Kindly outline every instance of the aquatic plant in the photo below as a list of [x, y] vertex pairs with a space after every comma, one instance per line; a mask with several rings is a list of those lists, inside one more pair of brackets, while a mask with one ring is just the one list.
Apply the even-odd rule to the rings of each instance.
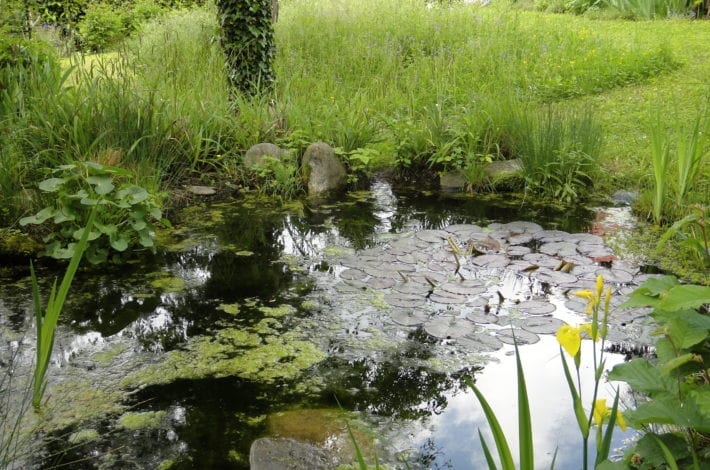
[[42, 398], [46, 388], [46, 375], [54, 344], [55, 329], [74, 277], [87, 246], [91, 232], [94, 226], [97, 208], [94, 206], [75, 246], [68, 266], [58, 290], [56, 286], [56, 279], [53, 284], [44, 308], [40, 293], [37, 278], [32, 263], [31, 268], [32, 289], [36, 328], [36, 361], [33, 382], [32, 405], [37, 411], [40, 407]]
[[609, 379], [627, 382], [634, 390], [637, 403], [635, 409], [627, 411], [625, 415], [633, 426], [645, 430], [645, 434], [628, 453], [626, 461], [630, 468], [659, 468], [665, 464], [670, 468], [704, 468], [710, 461], [710, 378], [708, 374], [710, 359], [710, 319], [706, 308], [710, 301], [710, 287], [680, 284], [672, 275], [648, 280], [633, 292], [623, 306], [645, 306], [654, 308], [651, 315], [659, 324], [655, 346], [657, 361], [641, 357], [615, 366], [609, 374]]
[[[613, 404], [610, 410], [605, 399], [598, 398], [598, 392], [604, 369], [604, 344], [607, 334], [611, 288], [604, 289], [604, 282], [602, 276], [598, 276], [594, 290], [577, 291], [575, 295], [587, 300], [587, 314], [591, 316], [591, 322], [574, 327], [566, 324], [559, 328], [556, 335], [560, 346], [560, 354], [563, 368], [572, 399], [574, 412], [582, 439], [583, 453], [583, 461], [580, 467], [586, 470], [588, 466], [588, 441], [591, 429], [596, 426], [596, 446], [595, 469], [603, 464], [610, 468], [614, 465], [608, 459], [615, 424], [625, 429], [626, 425], [624, 418], [618, 409], [619, 401], [619, 393], [617, 389]], [[530, 415], [530, 408], [523, 370], [516, 341], [515, 349], [518, 384], [518, 420], [520, 455], [519, 460], [520, 469], [533, 469], [535, 465], [533, 443], [533, 430]], [[512, 470], [516, 468], [506, 437], [496, 417], [495, 413], [470, 378], [465, 378], [466, 382], [473, 390], [483, 409], [494, 438], [501, 465], [504, 470]], [[581, 358], [581, 342], [584, 335], [596, 342], [602, 340], [598, 351], [595, 343], [592, 356], [595, 380], [591, 398], [588, 402], [588, 410], [585, 411], [580, 372]], [[479, 436], [488, 466], [492, 469], [498, 468], [483, 435], [479, 432]], [[565, 351], [573, 360], [576, 373], [576, 385], [565, 357]]]

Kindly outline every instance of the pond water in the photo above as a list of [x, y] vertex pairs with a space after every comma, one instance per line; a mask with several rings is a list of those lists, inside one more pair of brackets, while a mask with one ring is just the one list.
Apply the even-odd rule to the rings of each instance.
[[[136, 264], [78, 275], [58, 331], [46, 408], [41, 423], [47, 437], [39, 449], [21, 459], [22, 465], [42, 469], [64, 464], [73, 468], [249, 468], [249, 448], [255, 439], [266, 436], [292, 437], [327, 449], [330, 461], [354, 458], [344, 422], [346, 417], [366, 453], [394, 466], [417, 468], [485, 468], [476, 430], [487, 429], [479, 404], [462, 379], [470, 374], [493, 406], [514, 447], [517, 439], [515, 360], [511, 332], [515, 332], [530, 391], [538, 466], [547, 466], [558, 449], [556, 468], [579, 468], [580, 442], [553, 332], [564, 322], [582, 324], [584, 306], [571, 295], [572, 290], [591, 287], [597, 274], [603, 274], [615, 286], [614, 305], [647, 276], [629, 261], [616, 259], [601, 239], [590, 233], [595, 212], [583, 207], [564, 212], [512, 198], [484, 198], [452, 194], [395, 192], [384, 182], [375, 182], [369, 190], [350, 193], [334, 201], [298, 201], [283, 205], [257, 197], [197, 206], [175, 215], [176, 230], [160, 236], [165, 250]], [[4, 267], [0, 295], [0, 321], [3, 357], [20, 347], [19, 371], [32, 360], [31, 316], [25, 267]], [[621, 310], [614, 317], [609, 335], [615, 347], [623, 351], [649, 344], [650, 325], [643, 310]], [[587, 390], [592, 381], [591, 361], [583, 361], [582, 380]], [[607, 352], [607, 367], [624, 360], [624, 354]], [[602, 396], [613, 397], [613, 384], [602, 385]], [[45, 281], [56, 274], [45, 266], [39, 273]], [[633, 434], [617, 432], [616, 447]], [[592, 345], [585, 341], [582, 357], [590, 358]]]

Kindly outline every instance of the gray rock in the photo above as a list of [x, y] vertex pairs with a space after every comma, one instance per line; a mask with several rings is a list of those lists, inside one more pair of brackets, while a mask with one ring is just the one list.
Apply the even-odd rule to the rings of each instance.
[[628, 206], [632, 204], [638, 197], [638, 193], [628, 191], [620, 190], [612, 194], [611, 197], [612, 203], [617, 206]]
[[439, 177], [440, 188], [445, 191], [459, 191], [465, 188], [466, 182], [464, 175], [459, 171], [450, 171], [441, 173]]
[[260, 143], [255, 145], [254, 145], [248, 149], [244, 157], [243, 163], [246, 168], [251, 168], [260, 165], [263, 161], [265, 156], [277, 159], [283, 159], [288, 153], [286, 150], [282, 149], [276, 145], [271, 143]]
[[494, 161], [486, 165], [485, 170], [486, 174], [492, 179], [508, 177], [520, 174], [523, 170], [523, 166], [521, 160], [517, 159]]
[[186, 190], [191, 193], [196, 195], [207, 196], [216, 194], [215, 188], [208, 186], [191, 185], [186, 187]]
[[333, 467], [331, 460], [325, 451], [311, 444], [292, 439], [280, 438], [261, 438], [254, 441], [251, 446], [249, 460], [251, 470], [327, 470]]
[[336, 155], [332, 147], [324, 142], [317, 142], [310, 145], [306, 150], [303, 156], [302, 166], [306, 170], [308, 186], [308, 194], [312, 196], [339, 189], [345, 185], [346, 179], [346, 170], [344, 165]]

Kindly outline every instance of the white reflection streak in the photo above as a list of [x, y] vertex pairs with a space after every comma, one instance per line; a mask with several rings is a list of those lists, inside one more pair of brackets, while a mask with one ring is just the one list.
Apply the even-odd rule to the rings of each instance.
[[382, 181], [375, 181], [371, 187], [371, 191], [375, 207], [374, 214], [380, 221], [379, 225], [380, 229], [377, 231], [384, 232], [388, 232], [392, 229], [391, 218], [395, 213], [397, 208], [397, 201], [392, 191], [391, 185], [389, 183]]

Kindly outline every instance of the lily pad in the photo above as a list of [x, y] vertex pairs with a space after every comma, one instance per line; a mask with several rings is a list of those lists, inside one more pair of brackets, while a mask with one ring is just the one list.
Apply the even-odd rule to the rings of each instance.
[[575, 275], [558, 271], [554, 271], [550, 269], [545, 268], [541, 268], [541, 269], [534, 271], [532, 275], [534, 278], [541, 282], [553, 285], [568, 284], [573, 283], [577, 281], [577, 277]]
[[532, 265], [536, 265], [540, 267], [544, 267], [553, 268], [559, 264], [559, 259], [553, 257], [545, 254], [539, 253], [532, 253], [523, 256], [523, 260], [530, 263]]
[[444, 283], [437, 287], [437, 289], [453, 294], [469, 296], [476, 295], [486, 292], [487, 290], [483, 282], [476, 280], [465, 280], [461, 281], [453, 281]]
[[444, 243], [451, 234], [443, 230], [423, 230], [415, 233], [415, 237], [419, 240], [424, 241], [428, 243]]
[[539, 252], [553, 256], [558, 256], [562, 257], [573, 256], [577, 254], [577, 244], [564, 241], [559, 242], [553, 242], [545, 243], [539, 248]]
[[512, 234], [517, 233], [521, 233], [532, 234], [543, 231], [543, 228], [538, 224], [533, 222], [521, 221], [515, 221], [504, 224], [500, 224], [499, 229], [508, 230]]
[[595, 275], [603, 275], [605, 282], [612, 283], [620, 284], [624, 284], [633, 282], [634, 275], [626, 271], [621, 270], [612, 268], [613, 269], [600, 269], [596, 271]]
[[445, 228], [445, 231], [449, 232], [462, 238], [466, 238], [466, 236], [476, 233], [483, 233], [483, 228], [477, 225], [471, 224], [453, 224]]
[[514, 245], [516, 246], [511, 246], [506, 249], [506, 254], [510, 257], [521, 257], [532, 252], [531, 248], [524, 246], [520, 246]]
[[375, 290], [381, 290], [391, 288], [398, 282], [394, 279], [388, 278], [376, 278], [374, 277], [363, 282], [368, 287]]
[[475, 326], [473, 323], [467, 320], [449, 316], [439, 316], [427, 322], [424, 326], [424, 330], [430, 335], [440, 339], [453, 338], [459, 338], [474, 332]]
[[517, 343], [517, 345], [533, 344], [538, 342], [540, 339], [538, 335], [532, 332], [524, 330], [520, 328], [503, 328], [495, 331], [495, 334], [498, 339], [504, 343], [512, 345]]
[[570, 234], [566, 231], [554, 230], [542, 230], [534, 233], [534, 238], [543, 242], [544, 243], [564, 241]]
[[538, 315], [549, 314], [555, 311], [556, 307], [554, 304], [549, 302], [536, 300], [527, 300], [521, 302], [513, 307], [512, 308], [516, 309], [526, 314], [533, 315]]
[[417, 326], [422, 324], [428, 320], [429, 316], [424, 310], [413, 308], [398, 308], [389, 312], [390, 318], [396, 323], [405, 326]]
[[350, 268], [345, 270], [340, 273], [340, 278], [347, 280], [364, 280], [368, 275], [364, 272], [358, 269]]
[[467, 299], [466, 295], [459, 295], [443, 291], [437, 289], [429, 296], [429, 300], [432, 302], [448, 305], [458, 305], [466, 303]]
[[392, 307], [409, 308], [414, 308], [421, 307], [426, 303], [426, 298], [420, 295], [406, 294], [394, 293], [394, 292], [384, 296], [384, 300]]
[[484, 331], [470, 333], [463, 337], [455, 339], [457, 340], [455, 341], [468, 351], [477, 353], [492, 352], [501, 349], [504, 343], [501, 340], [489, 333]]
[[490, 254], [488, 255], [483, 255], [475, 257], [471, 261], [476, 265], [481, 267], [490, 268], [502, 268], [508, 265], [510, 261], [507, 256], [503, 255]]
[[466, 315], [467, 319], [477, 324], [498, 324], [499, 320], [499, 317], [493, 313], [487, 312], [482, 308], [477, 308]]
[[537, 334], [554, 334], [565, 323], [561, 320], [550, 316], [534, 316], [524, 318], [514, 319], [513, 324], [529, 332]]

